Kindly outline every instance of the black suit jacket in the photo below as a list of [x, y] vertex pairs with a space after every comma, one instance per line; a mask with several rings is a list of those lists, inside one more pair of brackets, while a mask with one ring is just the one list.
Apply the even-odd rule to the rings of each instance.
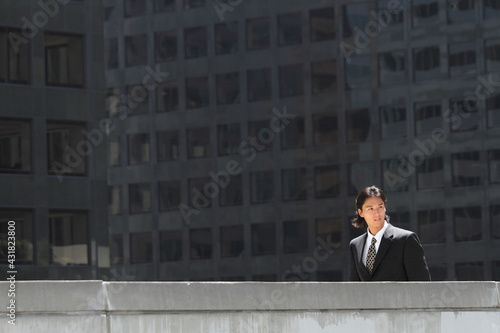
[[410, 231], [395, 227], [389, 224], [384, 233], [376, 256], [372, 274], [369, 273], [362, 261], [362, 257], [367, 236], [366, 233], [354, 239], [350, 242], [350, 253], [349, 276], [349, 281], [430, 281], [430, 274], [426, 262], [423, 249], [416, 234]]

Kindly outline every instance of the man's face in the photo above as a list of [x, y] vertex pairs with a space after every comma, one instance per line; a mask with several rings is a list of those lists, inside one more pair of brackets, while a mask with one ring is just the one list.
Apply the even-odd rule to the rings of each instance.
[[378, 232], [384, 225], [386, 208], [383, 200], [379, 197], [371, 197], [366, 199], [363, 205], [362, 204], [362, 209], [358, 209], [359, 216], [363, 217], [367, 223], [370, 230], [373, 235], [373, 231]]

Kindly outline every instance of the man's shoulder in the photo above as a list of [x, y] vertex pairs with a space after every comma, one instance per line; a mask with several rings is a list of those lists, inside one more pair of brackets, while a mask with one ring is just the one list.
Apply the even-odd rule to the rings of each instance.
[[394, 236], [395, 237], [407, 237], [413, 234], [415, 234], [415, 232], [401, 228], [397, 227], [391, 224], [389, 224], [388, 229], [386, 232], [388, 231], [392, 233]]
[[358, 244], [364, 241], [364, 240], [366, 236], [366, 232], [361, 235], [355, 238], [350, 241], [350, 245], [357, 244]]

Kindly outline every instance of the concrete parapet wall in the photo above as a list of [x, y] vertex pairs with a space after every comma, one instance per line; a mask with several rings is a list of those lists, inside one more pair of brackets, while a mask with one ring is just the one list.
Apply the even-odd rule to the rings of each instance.
[[[200, 332], [227, 333], [266, 332], [380, 332], [434, 332], [438, 333], [449, 332], [500, 333], [500, 305], [499, 282], [423, 282], [419, 283], [399, 282], [368, 283], [328, 282], [151, 282], [57, 281], [17, 281], [15, 285], [15, 297], [9, 296], [10, 282], [0, 282], [0, 332], [94, 332], [98, 333], [125, 332]], [[11, 299], [15, 300], [15, 326], [9, 323], [9, 306]]]

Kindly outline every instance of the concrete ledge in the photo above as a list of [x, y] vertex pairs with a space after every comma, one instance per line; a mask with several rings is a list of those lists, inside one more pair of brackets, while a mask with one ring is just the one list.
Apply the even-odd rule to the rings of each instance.
[[[379, 332], [467, 332], [500, 333], [500, 284], [496, 282], [392, 282], [372, 283], [286, 282], [282, 283], [252, 282], [114, 282], [92, 281], [19, 281], [15, 283], [16, 325], [20, 332], [65, 332], [71, 326], [71, 332], [214, 332], [308, 332], [356, 332], [365, 328], [371, 333], [375, 324]], [[0, 312], [4, 320], [0, 321], [0, 331], [5, 332], [11, 326], [8, 322], [9, 282], [0, 282]]]

